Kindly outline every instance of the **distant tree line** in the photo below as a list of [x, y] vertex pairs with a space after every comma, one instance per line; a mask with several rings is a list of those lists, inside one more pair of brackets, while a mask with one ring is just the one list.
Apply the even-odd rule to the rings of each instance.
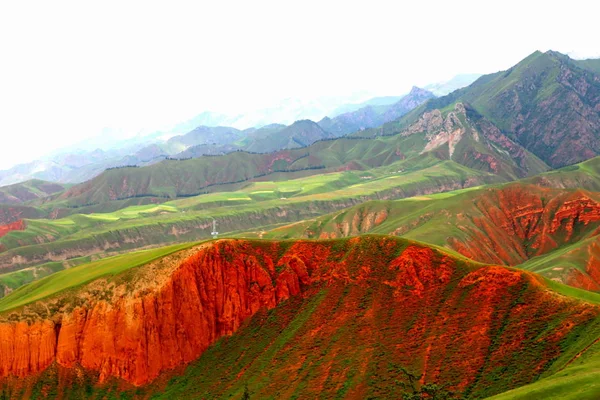
[[105, 169], [105, 171], [120, 169], [129, 168], [139, 168], [139, 166], [134, 164], [130, 165], [126, 165], [110, 167]]
[[[167, 156], [165, 159], [165, 160], [172, 161], [186, 161], [192, 159], [193, 157], [180, 158], [176, 158]], [[208, 156], [206, 155], [201, 155], [204, 156]]]

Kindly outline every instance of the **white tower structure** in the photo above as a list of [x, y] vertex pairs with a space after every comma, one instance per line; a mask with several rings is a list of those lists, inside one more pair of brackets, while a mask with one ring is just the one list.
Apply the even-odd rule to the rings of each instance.
[[212, 230], [211, 234], [214, 240], [218, 238], [218, 234], [216, 226], [216, 220], [213, 219], [213, 232]]

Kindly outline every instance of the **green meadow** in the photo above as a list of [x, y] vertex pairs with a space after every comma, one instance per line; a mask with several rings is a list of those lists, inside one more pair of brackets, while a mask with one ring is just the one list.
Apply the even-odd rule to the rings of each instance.
[[117, 275], [132, 268], [138, 267], [160, 258], [191, 247], [198, 243], [186, 243], [142, 251], [137, 251], [92, 262], [58, 272], [18, 289], [5, 298], [0, 299], [0, 312], [7, 311], [45, 298], [69, 289], [73, 289], [98, 278]]

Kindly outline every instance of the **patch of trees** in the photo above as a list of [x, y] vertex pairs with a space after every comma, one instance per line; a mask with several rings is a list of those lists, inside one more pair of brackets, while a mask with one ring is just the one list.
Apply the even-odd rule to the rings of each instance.
[[443, 400], [462, 399], [461, 394], [445, 389], [445, 385], [439, 385], [434, 383], [420, 384], [421, 375], [418, 376], [401, 366], [395, 365], [390, 365], [397, 371], [405, 377], [408, 382], [398, 381], [397, 382], [405, 391], [402, 397], [402, 400], [422, 400], [426, 399], [433, 400]]
[[[190, 160], [194, 157], [178, 158], [176, 158], [167, 156], [165, 159], [165, 160], [172, 161], [185, 161]], [[207, 155], [201, 155], [204, 156], [209, 156]]]
[[105, 169], [105, 171], [120, 169], [129, 168], [139, 168], [139, 166], [134, 164], [132, 165], [126, 165], [111, 167]]

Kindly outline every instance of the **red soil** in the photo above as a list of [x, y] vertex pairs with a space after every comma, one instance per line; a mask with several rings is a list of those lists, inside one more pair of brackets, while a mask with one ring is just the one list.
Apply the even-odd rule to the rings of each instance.
[[[296, 349], [301, 352], [327, 342], [337, 332], [350, 332], [366, 362], [377, 354], [377, 345], [387, 348], [386, 357], [401, 365], [418, 366], [426, 382], [442, 381], [450, 383], [454, 389], [462, 390], [475, 384], [494, 369], [506, 366], [508, 373], [519, 373], [518, 382], [530, 382], [561, 353], [561, 343], [575, 326], [588, 323], [599, 314], [597, 307], [554, 295], [547, 291], [529, 273], [497, 267], [470, 268], [429, 248], [413, 245], [392, 238], [368, 237], [339, 242], [256, 243], [238, 240], [223, 240], [201, 250], [183, 261], [161, 286], [122, 296], [114, 302], [98, 299], [91, 304], [45, 319], [28, 322], [5, 322], [0, 324], [0, 377], [35, 375], [54, 363], [69, 368], [79, 366], [100, 373], [100, 382], [116, 376], [136, 385], [148, 384], [162, 373], [195, 360], [220, 337], [233, 334], [248, 319], [262, 309], [272, 309], [293, 296], [312, 296], [321, 288], [327, 288], [327, 296], [306, 324], [312, 333], [298, 336]], [[521, 360], [522, 368], [514, 365], [514, 355], [524, 351], [530, 338], [537, 338], [534, 360]], [[340, 340], [331, 351], [346, 355], [359, 350]], [[338, 358], [326, 358], [318, 368], [327, 376]], [[302, 354], [294, 354], [295, 365], [286, 366], [291, 375], [302, 368]], [[324, 381], [312, 380], [311, 387], [315, 394], [323, 389]], [[560, 322], [551, 331], [545, 328], [559, 318]], [[369, 299], [366, 308], [358, 306], [362, 299]], [[347, 292], [348, 300], [341, 301], [341, 292]], [[328, 379], [346, 379], [339, 374]], [[366, 365], [356, 367], [366, 372]]]
[[512, 185], [499, 189], [493, 189], [475, 199], [474, 204], [481, 216], [463, 217], [471, 219], [474, 227], [470, 228], [470, 224], [461, 224], [459, 219], [458, 224], [468, 236], [468, 240], [449, 239], [450, 246], [464, 255], [477, 261], [510, 265], [517, 265], [532, 257], [547, 253], [560, 246], [577, 240], [575, 227], [596, 227], [600, 221], [600, 202], [585, 191], [567, 192], [526, 185]]
[[1, 237], [12, 231], [21, 230], [19, 231], [25, 230], [26, 226], [25, 227], [25, 222], [22, 220], [20, 220], [15, 222], [4, 225], [0, 225], [0, 237]]

